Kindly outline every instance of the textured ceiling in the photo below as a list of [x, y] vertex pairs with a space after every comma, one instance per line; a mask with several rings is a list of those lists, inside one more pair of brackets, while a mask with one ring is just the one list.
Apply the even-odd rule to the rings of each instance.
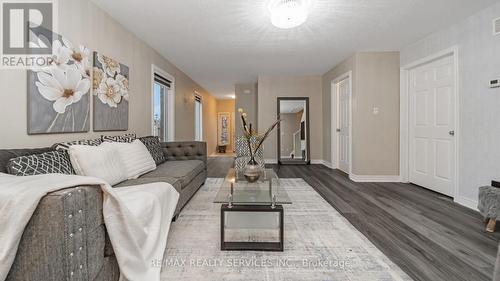
[[271, 26], [265, 0], [91, 0], [150, 45], [204, 87], [218, 97], [227, 97], [234, 93], [234, 83], [256, 82], [258, 74], [284, 75], [322, 74], [352, 54], [359, 51], [389, 51], [397, 50], [424, 37], [428, 34], [450, 25], [500, 0], [313, 0], [309, 18], [305, 24], [297, 28], [289, 30], [281, 30]]

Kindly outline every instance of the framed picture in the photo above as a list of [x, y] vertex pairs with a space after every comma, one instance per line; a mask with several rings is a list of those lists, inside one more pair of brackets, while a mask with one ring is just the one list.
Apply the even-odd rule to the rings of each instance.
[[91, 52], [85, 46], [75, 45], [61, 36], [57, 35], [52, 43], [53, 55], [51, 65], [38, 69], [28, 71], [27, 84], [28, 118], [27, 123], [28, 134], [45, 134], [68, 133], [88, 132], [90, 128], [90, 96], [91, 80], [90, 76], [91, 66]]
[[93, 98], [93, 125], [94, 131], [124, 131], [128, 130], [129, 114], [129, 70], [128, 66], [124, 65], [109, 57], [94, 51], [93, 59], [94, 63], [92, 84], [94, 97]]
[[218, 130], [217, 128], [218, 134], [218, 146], [226, 146], [230, 144], [230, 139], [231, 121], [230, 123], [231, 118], [231, 114], [228, 112], [220, 112], [222, 113], [218, 113]]

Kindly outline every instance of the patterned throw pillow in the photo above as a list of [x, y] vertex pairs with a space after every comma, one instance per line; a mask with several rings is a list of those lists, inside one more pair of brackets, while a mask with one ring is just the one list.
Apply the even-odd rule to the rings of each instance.
[[7, 169], [10, 174], [18, 176], [29, 176], [33, 175], [57, 173], [64, 174], [75, 174], [68, 153], [65, 151], [53, 151], [44, 153], [18, 157], [11, 159], [7, 165]]
[[95, 146], [99, 146], [102, 142], [101, 138], [97, 138], [99, 139], [85, 140], [80, 140], [68, 142], [58, 143], [53, 146], [56, 149], [54, 150], [63, 151], [68, 151], [70, 146], [75, 145], [84, 145]]
[[136, 134], [123, 134], [125, 135], [117, 136], [108, 136], [102, 135], [101, 138], [102, 142], [113, 142], [130, 143], [137, 139]]
[[166, 160], [165, 156], [158, 137], [150, 136], [146, 137], [143, 137], [139, 138], [140, 140], [146, 147], [150, 153], [156, 164], [157, 165], [158, 165], [165, 162]]

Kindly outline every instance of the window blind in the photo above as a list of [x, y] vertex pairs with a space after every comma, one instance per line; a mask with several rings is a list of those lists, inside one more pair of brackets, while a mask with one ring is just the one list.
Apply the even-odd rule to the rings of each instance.
[[167, 88], [171, 88], [171, 81], [156, 73], [154, 75], [154, 81], [158, 83], [167, 87]]

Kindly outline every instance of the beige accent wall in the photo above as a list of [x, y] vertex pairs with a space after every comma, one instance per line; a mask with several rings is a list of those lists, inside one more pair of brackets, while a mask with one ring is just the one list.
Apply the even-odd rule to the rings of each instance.
[[[217, 114], [220, 113], [230, 113], [231, 118], [230, 121], [231, 125], [230, 130], [230, 138], [231, 142], [229, 146], [226, 148], [226, 152], [232, 152], [234, 147], [235, 147], [235, 137], [234, 139], [235, 132], [234, 134], [235, 128], [235, 100], [231, 99], [232, 100], [217, 100]], [[215, 128], [218, 130], [218, 123]], [[216, 140], [218, 137], [218, 135], [216, 135]]]
[[[322, 105], [323, 111], [323, 159], [327, 162], [332, 163], [332, 150], [331, 152], [332, 142], [331, 138], [332, 130], [332, 120], [335, 125], [337, 120], [336, 114], [332, 117], [331, 99], [332, 81], [345, 74], [351, 71], [353, 78], [352, 82], [353, 94], [353, 102], [356, 98], [356, 56], [353, 55], [323, 75], [322, 80], [322, 93], [323, 101]], [[333, 109], [333, 112], [336, 113], [336, 109]]]
[[[323, 93], [324, 123], [323, 127], [324, 149], [324, 159], [331, 162], [331, 106], [331, 81], [347, 72], [352, 70], [352, 172], [356, 175], [376, 176], [381, 175], [399, 175], [399, 72], [399, 52], [371, 52], [369, 53], [358, 53], [334, 68], [323, 76]], [[379, 114], [374, 114], [374, 108], [379, 108]]]
[[[310, 146], [311, 160], [321, 160], [323, 156], [323, 130], [322, 85], [322, 76], [271, 76], [263, 75], [258, 77], [258, 121], [260, 132], [266, 129], [277, 119], [277, 97], [309, 97], [310, 117]], [[264, 145], [264, 158], [270, 160], [277, 160], [277, 136], [275, 130], [266, 141]]]
[[[90, 1], [82, 0], [71, 1], [59, 1], [59, 33], [66, 37], [75, 44], [81, 44], [86, 46], [92, 51], [98, 51], [123, 63], [130, 67], [130, 93], [129, 132], [133, 132], [141, 136], [151, 134], [151, 65], [154, 64], [175, 77], [176, 97], [176, 117], [175, 136], [176, 140], [194, 140], [194, 103], [192, 99], [195, 91], [202, 95], [204, 107], [204, 138], [208, 143], [209, 153], [215, 149], [216, 134], [210, 129], [216, 127], [216, 99], [179, 69], [113, 19]], [[0, 133], [0, 148], [13, 148], [49, 146], [56, 142], [96, 137], [102, 134], [92, 132], [79, 134], [27, 135], [27, 76], [26, 71], [18, 70], [0, 70], [0, 121]], [[126, 132], [110, 132], [106, 134], [121, 134]]]
[[252, 124], [254, 129], [258, 130], [258, 89], [256, 83], [251, 83], [247, 84], [235, 84], [235, 110], [236, 114], [235, 131], [236, 136], [242, 136], [242, 122], [239, 120], [240, 116], [237, 110], [241, 107], [247, 114], [248, 122]]
[[[216, 152], [217, 142], [217, 131], [213, 128], [217, 128], [217, 100], [211, 95], [205, 92], [203, 95], [203, 139], [207, 144], [207, 150], [208, 156]], [[187, 123], [187, 127], [193, 126], [191, 139], [194, 139], [194, 122], [192, 123]], [[182, 119], [176, 119], [176, 124], [180, 124], [181, 127], [186, 122]], [[187, 114], [194, 116], [194, 106], [191, 112], [187, 111]]]

